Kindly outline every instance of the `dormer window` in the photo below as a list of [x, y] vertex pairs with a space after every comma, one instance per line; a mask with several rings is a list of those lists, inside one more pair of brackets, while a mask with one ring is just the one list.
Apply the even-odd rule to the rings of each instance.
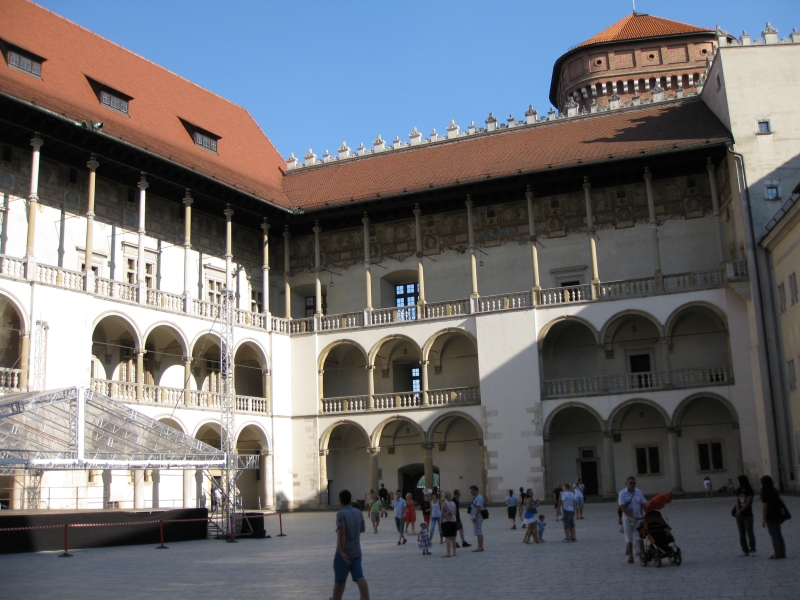
[[0, 46], [6, 59], [8, 66], [38, 78], [41, 77], [42, 64], [44, 59], [23, 49], [0, 40]]
[[125, 115], [129, 117], [129, 107], [132, 97], [117, 90], [105, 84], [87, 76], [87, 80], [101, 105]]
[[200, 132], [196, 131], [194, 134], [194, 140], [197, 145], [208, 149], [214, 152], [218, 151], [217, 150], [217, 140], [210, 136]]
[[111, 108], [126, 114], [128, 114], [128, 100], [122, 98], [108, 91], [102, 90], [100, 93], [100, 99], [101, 103]]

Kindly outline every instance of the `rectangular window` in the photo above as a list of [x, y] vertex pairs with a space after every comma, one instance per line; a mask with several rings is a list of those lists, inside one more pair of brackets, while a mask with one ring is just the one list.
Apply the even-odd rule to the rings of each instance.
[[420, 368], [412, 368], [411, 371], [412, 390], [410, 391], [416, 392], [421, 392], [420, 373]]
[[217, 150], [217, 140], [207, 135], [203, 134], [199, 132], [195, 132], [194, 137], [195, 143], [199, 146], [206, 148], [214, 152], [218, 151]]
[[222, 294], [224, 286], [224, 282], [213, 279], [206, 279], [206, 293], [207, 301], [213, 304], [222, 304]]
[[[316, 299], [315, 300], [315, 296], [305, 297], [305, 317], [309, 318], [314, 316]], [[327, 314], [327, 300], [326, 295], [322, 295], [321, 306], [323, 316]]]
[[642, 445], [635, 448], [637, 475], [653, 475], [660, 474], [660, 459], [658, 446], [654, 446]]
[[41, 76], [41, 63], [23, 54], [13, 51], [8, 51], [8, 64], [19, 69], [37, 76]]
[[128, 114], [128, 101], [106, 91], [101, 91], [100, 98], [101, 96], [101, 103], [110, 107], [123, 113]]
[[771, 201], [779, 200], [779, 191], [777, 186], [773, 185], [768, 185], [766, 188], [766, 200]]
[[263, 309], [263, 293], [255, 290], [251, 290], [251, 312], [255, 312], [260, 313]]
[[784, 313], [786, 310], [786, 294], [785, 285], [781, 282], [777, 287], [777, 293], [778, 299], [777, 297], [779, 312]]
[[698, 462], [700, 471], [719, 471], [724, 470], [723, 452], [722, 443], [719, 441], [698, 441]]
[[[138, 273], [137, 265], [138, 259], [130, 258], [126, 258], [126, 282], [134, 286], [137, 283]], [[154, 288], [156, 269], [155, 263], [150, 261], [145, 261], [144, 276], [144, 281], [147, 288], [152, 289]]]
[[795, 363], [794, 359], [787, 361], [787, 381], [789, 389], [793, 390], [797, 389], [797, 380], [796, 376]]
[[790, 302], [792, 306], [798, 302], [798, 287], [797, 282], [796, 273], [791, 273], [788, 278]]
[[[415, 307], [419, 299], [419, 283], [408, 283], [406, 284], [396, 285], [396, 307]], [[405, 308], [402, 310], [398, 310], [398, 321], [416, 320], [416, 308]]]
[[757, 122], [758, 126], [758, 134], [767, 134], [771, 133], [771, 128], [769, 120], [761, 120]]

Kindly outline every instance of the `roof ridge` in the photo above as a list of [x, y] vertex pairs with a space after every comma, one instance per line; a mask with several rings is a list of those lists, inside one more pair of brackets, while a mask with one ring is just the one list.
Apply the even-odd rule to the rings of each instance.
[[169, 74], [233, 106], [250, 114], [244, 107], [200, 85], [133, 51], [83, 26], [78, 24], [63, 16], [45, 7], [38, 4], [32, 0], [24, 0], [36, 8], [48, 13], [53, 16], [111, 45], [116, 47], [133, 56], [152, 65]]

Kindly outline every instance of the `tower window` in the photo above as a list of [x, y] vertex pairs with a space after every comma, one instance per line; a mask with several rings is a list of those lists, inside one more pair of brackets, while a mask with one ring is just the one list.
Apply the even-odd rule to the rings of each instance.
[[771, 125], [769, 120], [759, 120], [757, 123], [758, 130], [758, 134], [760, 135], [771, 134]]
[[772, 185], [767, 185], [766, 188], [766, 199], [770, 201], [779, 200], [779, 193], [778, 186]]
[[41, 62], [31, 57], [19, 52], [12, 50], [8, 50], [8, 64], [13, 67], [39, 77], [41, 76]]
[[123, 113], [128, 114], [128, 100], [119, 97], [106, 91], [101, 91], [100, 96], [101, 103], [111, 108]]

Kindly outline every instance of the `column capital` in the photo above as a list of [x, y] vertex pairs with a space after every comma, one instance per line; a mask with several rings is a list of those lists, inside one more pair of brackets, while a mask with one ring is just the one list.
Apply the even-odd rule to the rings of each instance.
[[428, 360], [420, 360], [419, 363], [422, 366], [426, 366], [428, 365], [430, 361]]
[[421, 216], [422, 212], [420, 208], [418, 203], [416, 203], [413, 212], [416, 218], [417, 217]]
[[431, 450], [435, 447], [435, 443], [429, 442], [424, 442], [426, 443], [422, 443], [421, 445], [424, 450]]
[[261, 227], [265, 235], [267, 235], [269, 230], [271, 227], [266, 218], [262, 221]]
[[44, 141], [39, 136], [37, 131], [34, 136], [31, 140], [30, 143], [33, 147], [35, 151], [38, 151], [40, 148], [44, 143]]
[[96, 215], [97, 214], [93, 211], [87, 211], [86, 214], [87, 219], [94, 219]]
[[584, 176], [583, 189], [588, 192], [591, 188], [591, 184], [588, 176]]
[[645, 171], [643, 176], [646, 181], [650, 181], [652, 178], [652, 174], [650, 170], [649, 166], [645, 166]]
[[134, 354], [138, 356], [144, 356], [147, 352], [147, 350], [145, 349], [138, 348], [133, 350]]
[[682, 430], [678, 427], [674, 426], [668, 426], [667, 429], [668, 433], [673, 434], [679, 435], [681, 431]]
[[261, 450], [260, 452], [260, 456], [265, 457], [271, 456], [272, 455], [272, 451], [270, 450]]
[[365, 366], [366, 370], [370, 372], [374, 371], [375, 367], [375, 365], [374, 364], [370, 364]]
[[363, 213], [362, 222], [365, 225], [369, 225], [370, 221], [369, 217], [367, 212], [366, 211]]
[[708, 172], [710, 173], [714, 173], [715, 171], [715, 167], [713, 163], [713, 161], [711, 157], [707, 157], [707, 163], [706, 167]]
[[228, 204], [223, 212], [224, 216], [225, 215], [227, 220], [230, 220], [234, 213], [234, 210], [231, 208], [229, 204]]
[[367, 450], [368, 453], [372, 455], [379, 454], [381, 449], [380, 447], [368, 447]]
[[613, 435], [614, 435], [613, 431], [604, 431], [603, 433], [603, 437], [606, 438], [612, 438], [613, 440]]
[[473, 206], [473, 202], [471, 199], [471, 194], [467, 194], [467, 199], [465, 202], [466, 207], [471, 209]]
[[140, 180], [137, 185], [138, 188], [142, 191], [146, 190], [149, 186], [149, 184], [146, 179], [146, 173], [141, 171], [141, 175]]
[[290, 233], [288, 224], [284, 226], [283, 237], [288, 239], [291, 235]]
[[192, 361], [192, 357], [187, 356], [183, 356], [182, 358], [184, 363], [189, 363], [190, 365]]
[[315, 220], [313, 229], [312, 229], [315, 234], [317, 234], [321, 232], [321, 229], [319, 225], [319, 220]]
[[92, 154], [90, 157], [89, 161], [87, 162], [87, 166], [91, 172], [93, 172], [98, 168], [100, 163], [97, 161], [96, 156]]
[[183, 200], [183, 204], [187, 207], [191, 206], [193, 202], [193, 199], [191, 195], [191, 190], [187, 187]]
[[531, 186], [527, 185], [525, 194], [526, 198], [528, 201], [532, 201], [534, 198], [534, 194]]
[[321, 457], [330, 455], [329, 454], [329, 449], [319, 450], [319, 456]]

